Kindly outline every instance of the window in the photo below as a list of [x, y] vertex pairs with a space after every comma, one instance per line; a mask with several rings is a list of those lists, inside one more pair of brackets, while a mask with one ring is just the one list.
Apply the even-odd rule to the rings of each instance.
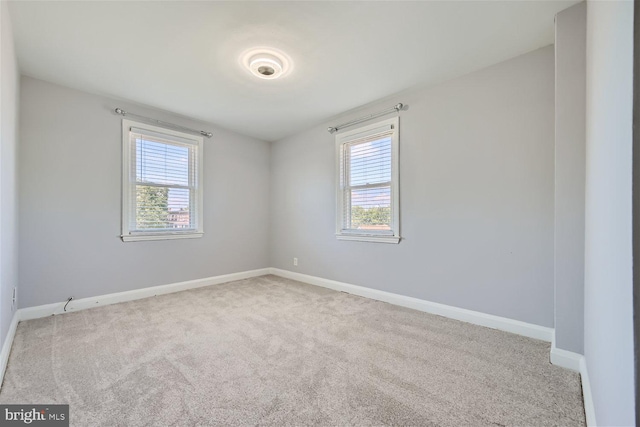
[[202, 160], [203, 138], [158, 127], [127, 120], [123, 120], [123, 192], [122, 241], [156, 240], [199, 237], [203, 236], [202, 217]]
[[399, 174], [398, 167], [399, 145], [399, 118], [396, 117], [340, 134], [336, 135], [338, 181], [337, 202], [337, 227], [336, 234], [338, 239], [391, 243], [400, 242], [399, 223]]

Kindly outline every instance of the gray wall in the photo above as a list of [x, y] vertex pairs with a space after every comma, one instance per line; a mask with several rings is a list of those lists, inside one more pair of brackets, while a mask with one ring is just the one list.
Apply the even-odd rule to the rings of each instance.
[[555, 204], [555, 340], [558, 348], [583, 354], [584, 318], [584, 219], [585, 199], [586, 103], [586, 3], [582, 2], [559, 13], [556, 17], [555, 56]]
[[18, 130], [19, 74], [14, 49], [9, 11], [7, 2], [0, 2], [0, 135], [0, 346], [4, 341], [13, 315], [12, 306], [13, 289], [18, 285], [18, 268], [17, 251], [18, 247], [17, 226], [17, 209], [18, 203], [16, 154], [17, 150]]
[[[196, 122], [145, 107], [85, 93], [23, 76], [21, 90], [19, 171], [20, 193], [19, 203], [20, 223], [19, 273], [21, 295], [20, 306], [25, 307], [61, 301], [70, 296], [80, 298], [260, 268], [268, 266], [268, 219], [264, 212], [268, 211], [269, 144], [220, 129], [210, 124]], [[212, 131], [215, 137], [205, 140], [204, 157], [204, 238], [194, 239], [123, 243], [118, 237], [121, 231], [121, 118], [111, 112], [116, 106], [163, 120]]]
[[632, 184], [633, 1], [610, 2], [590, 1], [587, 6], [587, 122], [585, 273], [585, 334], [584, 341], [585, 355], [598, 425], [610, 426], [635, 425], [634, 392], [632, 282]]
[[[272, 144], [271, 161], [271, 266], [506, 317], [549, 327], [553, 326], [553, 262], [554, 50], [550, 46], [431, 88], [409, 91], [334, 119], [300, 134]], [[334, 137], [326, 131], [327, 127], [398, 103], [405, 102], [411, 107], [400, 115], [400, 193], [402, 242], [397, 245], [335, 240], [335, 158]], [[293, 256], [299, 259], [298, 268], [292, 265]]]

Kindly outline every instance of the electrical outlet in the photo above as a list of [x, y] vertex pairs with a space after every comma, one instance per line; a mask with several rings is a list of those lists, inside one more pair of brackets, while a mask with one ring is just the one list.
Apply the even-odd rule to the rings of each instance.
[[294, 257], [293, 260], [293, 265], [296, 266], [298, 265], [298, 258]]
[[13, 289], [12, 302], [12, 306], [11, 304], [12, 311], [15, 307], [17, 298], [17, 289], [15, 286]]

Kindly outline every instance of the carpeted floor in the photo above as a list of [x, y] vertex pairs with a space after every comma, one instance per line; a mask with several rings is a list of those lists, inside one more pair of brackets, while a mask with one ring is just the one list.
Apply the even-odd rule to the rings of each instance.
[[579, 375], [550, 364], [547, 343], [272, 276], [256, 278], [19, 323], [0, 397], [0, 403], [69, 404], [72, 426], [202, 425], [304, 425], [517, 426], [585, 425]]

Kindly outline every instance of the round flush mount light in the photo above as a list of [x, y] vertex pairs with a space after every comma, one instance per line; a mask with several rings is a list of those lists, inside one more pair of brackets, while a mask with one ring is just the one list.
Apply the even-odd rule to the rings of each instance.
[[283, 71], [283, 62], [276, 56], [271, 54], [263, 53], [261, 54], [257, 54], [251, 57], [249, 61], [249, 67], [251, 72], [258, 77], [268, 79], [279, 78]]
[[253, 75], [262, 79], [276, 79], [285, 75], [290, 69], [291, 62], [285, 54], [277, 50], [270, 48], [256, 48], [244, 53], [242, 61], [244, 65]]

